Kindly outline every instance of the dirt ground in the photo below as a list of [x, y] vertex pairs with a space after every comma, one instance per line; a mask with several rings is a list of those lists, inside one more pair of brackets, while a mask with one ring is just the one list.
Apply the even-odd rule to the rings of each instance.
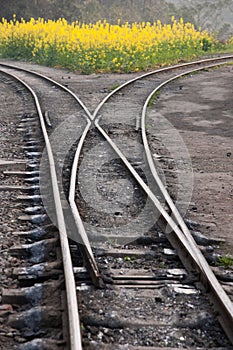
[[[227, 242], [222, 248], [226, 254], [233, 254], [232, 225], [233, 189], [232, 185], [233, 169], [232, 161], [233, 155], [233, 127], [232, 120], [233, 116], [232, 83], [233, 66], [224, 67], [202, 72], [179, 80], [164, 88], [154, 106], [174, 127], [183, 139], [191, 158], [194, 180], [191, 203], [185, 217], [192, 219], [200, 224], [199, 230], [210, 237], [224, 238]], [[43, 73], [66, 85], [75, 92], [92, 112], [99, 102], [116, 86], [134, 77], [137, 74], [106, 74], [78, 75], [72, 72], [29, 64], [16, 62], [17, 64]]]
[[[198, 223], [197, 230], [209, 237], [224, 238], [227, 243], [221, 247], [221, 254], [233, 254], [232, 225], [233, 189], [232, 185], [233, 169], [232, 163], [233, 153], [233, 143], [232, 139], [233, 133], [232, 120], [233, 116], [232, 83], [233, 65], [207, 71], [180, 79], [164, 88], [150, 110], [159, 112], [171, 124], [173, 129], [186, 146], [192, 162], [191, 167], [193, 174], [194, 185], [191, 193], [191, 197], [187, 212], [185, 217]], [[133, 78], [135, 74], [78, 75], [72, 72], [23, 63], [17, 64], [43, 73], [64, 84], [74, 91], [92, 112], [100, 101], [119, 84]], [[0, 106], [1, 118], [0, 125], [2, 133], [0, 143], [1, 147], [0, 164], [5, 160], [24, 159], [24, 154], [19, 153], [18, 147], [13, 136], [15, 127], [18, 122], [17, 117], [24, 108], [20, 104], [20, 110], [16, 113], [12, 95], [4, 89], [4, 83], [2, 87], [0, 97], [2, 102]], [[17, 207], [10, 218], [12, 227], [3, 223], [9, 219], [4, 217], [7, 213], [2, 213], [2, 229], [0, 233], [0, 246], [5, 251], [0, 261], [2, 263], [0, 281], [2, 285], [14, 285], [15, 281], [5, 276], [3, 272], [11, 263], [11, 257], [7, 255], [7, 248], [14, 243], [11, 238], [11, 231], [15, 228], [19, 207]], [[13, 338], [19, 343], [26, 341], [13, 329], [6, 329], [0, 329], [0, 349], [13, 348]], [[192, 296], [190, 302], [192, 316], [194, 305]], [[145, 332], [145, 342], [152, 335]], [[5, 322], [0, 311], [0, 324]], [[185, 339], [186, 334], [180, 334], [180, 339]], [[2, 203], [7, 203], [8, 199], [2, 198]], [[109, 298], [105, 304], [109, 306]], [[150, 306], [149, 310], [153, 310], [154, 306]], [[185, 305], [182, 298], [181, 306]], [[122, 304], [121, 298], [118, 304]], [[172, 306], [172, 312], [176, 309]], [[3, 310], [3, 314], [9, 310]], [[9, 145], [11, 150], [9, 154]]]
[[227, 67], [215, 69], [181, 79], [170, 85], [164, 89], [155, 105], [159, 112], [168, 119], [179, 132], [188, 150], [191, 157], [194, 180], [194, 184], [191, 202], [193, 203], [189, 207], [186, 216], [200, 224], [199, 230], [209, 237], [225, 238], [226, 244], [223, 249], [228, 255], [233, 253], [232, 229], [233, 215], [232, 211], [233, 203], [233, 166], [232, 162], [233, 156], [233, 104], [232, 95], [233, 89], [232, 80], [233, 66], [227, 66]]

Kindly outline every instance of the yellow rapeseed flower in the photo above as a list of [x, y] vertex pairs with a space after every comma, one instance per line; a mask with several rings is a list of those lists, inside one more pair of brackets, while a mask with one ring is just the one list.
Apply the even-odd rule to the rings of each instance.
[[121, 23], [120, 19], [115, 25], [109, 24], [106, 20], [88, 24], [77, 21], [70, 24], [63, 17], [55, 21], [50, 20], [46, 21], [42, 18], [36, 19], [32, 18], [27, 22], [23, 19], [17, 22], [15, 14], [12, 20], [8, 22], [3, 18], [0, 24], [0, 54], [16, 58], [32, 59], [39, 63], [45, 63], [49, 65], [58, 65], [87, 72], [95, 71], [109, 71], [116, 68], [126, 71], [136, 71], [154, 66], [158, 64], [166, 64], [173, 60], [178, 60], [185, 57], [190, 58], [203, 50], [207, 50], [214, 42], [214, 38], [205, 31], [196, 30], [193, 24], [184, 22], [182, 18], [178, 21], [172, 16], [171, 24], [163, 24], [159, 21], [152, 23], [147, 22], [137, 23]]

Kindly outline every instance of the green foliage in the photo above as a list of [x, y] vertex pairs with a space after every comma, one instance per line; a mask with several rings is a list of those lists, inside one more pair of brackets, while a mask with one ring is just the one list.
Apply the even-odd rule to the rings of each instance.
[[225, 256], [218, 257], [218, 264], [219, 266], [223, 266], [224, 268], [228, 268], [232, 266], [233, 266], [233, 258], [227, 255]]
[[135, 258], [134, 256], [125, 256], [124, 259], [125, 261], [132, 262], [136, 259]]
[[[67, 68], [85, 74], [109, 72], [134, 72], [150, 70], [156, 67], [168, 65], [197, 58], [207, 53], [214, 53], [226, 50], [233, 50], [233, 39], [229, 40], [226, 44], [216, 39], [205, 31], [197, 31], [191, 23], [184, 23], [182, 17], [178, 23], [173, 17], [172, 24], [163, 24], [159, 21], [152, 24], [143, 22], [130, 25], [129, 23], [113, 25], [99, 21], [94, 24], [84, 25], [78, 22], [69, 23], [63, 18], [56, 21], [45, 21], [42, 17], [38, 20], [32, 19], [27, 22], [23, 20], [17, 21], [15, 15], [10, 22], [3, 20], [0, 24], [0, 56], [2, 57], [35, 62], [43, 65]], [[158, 96], [158, 92], [149, 101], [149, 107], [154, 101]]]
[[156, 99], [160, 96], [161, 92], [162, 91], [156, 91], [151, 98], [148, 104], [148, 107], [152, 107]]

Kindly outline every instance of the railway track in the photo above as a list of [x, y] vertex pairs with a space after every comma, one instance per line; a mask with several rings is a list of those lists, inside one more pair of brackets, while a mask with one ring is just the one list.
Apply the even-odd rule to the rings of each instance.
[[[204, 291], [208, 290], [220, 322], [231, 343], [233, 339], [232, 330], [233, 318], [232, 303], [206, 261], [188, 227], [177, 210], [156, 170], [150, 149], [156, 141], [156, 137], [148, 144], [145, 119], [148, 106], [152, 98], [162, 86], [185, 75], [212, 68], [232, 60], [232, 55], [222, 59], [205, 60], [190, 64], [185, 64], [148, 73], [116, 88], [107, 95], [91, 114], [80, 99], [65, 86], [58, 85], [52, 80], [24, 69], [2, 64], [1, 73], [31, 93], [36, 106], [47, 150], [40, 154], [34, 154], [41, 163], [34, 161], [29, 165], [40, 171], [40, 198], [52, 223], [57, 225], [60, 235], [66, 288], [71, 349], [94, 348], [145, 349], [157, 349], [156, 345], [183, 347], [202, 346], [203, 342], [197, 339], [205, 336], [212, 348], [221, 342], [224, 348], [230, 348], [215, 318], [210, 312], [212, 306], [203, 307], [209, 303], [204, 292], [199, 291], [200, 284]], [[14, 293], [8, 290], [4, 292], [5, 303], [17, 304], [18, 300]], [[21, 132], [32, 135], [35, 131], [30, 125], [32, 113], [23, 123], [27, 123], [29, 129], [23, 127]], [[186, 166], [189, 190], [191, 185], [189, 155], [185, 154], [187, 162]], [[80, 250], [92, 281], [91, 285], [79, 257]], [[126, 305], [122, 300], [123, 308], [114, 310], [114, 305], [120, 305], [119, 297], [129, 301]], [[26, 349], [40, 341], [35, 339], [21, 346]], [[9, 172], [5, 171], [4, 176], [22, 176], [18, 171]], [[76, 294], [77, 287], [82, 325], [81, 330]], [[28, 139], [28, 148], [35, 145], [36, 139]], [[172, 310], [175, 304], [181, 316], [175, 316]], [[20, 232], [19, 237], [28, 237], [31, 233]], [[200, 308], [199, 313], [192, 318], [194, 308]], [[127, 202], [133, 195], [134, 201], [130, 207]], [[19, 248], [12, 247], [12, 252], [18, 255]], [[24, 271], [25, 280], [33, 275]], [[32, 216], [28, 215], [25, 222], [32, 220]], [[158, 317], [151, 313], [154, 308]], [[112, 176], [116, 184], [112, 187]], [[72, 244], [69, 249], [68, 236]], [[81, 342], [81, 332], [83, 335], [83, 346]], [[130, 112], [125, 116], [125, 109]], [[71, 249], [73, 257], [68, 254]], [[51, 203], [51, 197], [56, 204]], [[156, 337], [153, 335], [156, 327]], [[42, 341], [40, 346], [46, 346]]]

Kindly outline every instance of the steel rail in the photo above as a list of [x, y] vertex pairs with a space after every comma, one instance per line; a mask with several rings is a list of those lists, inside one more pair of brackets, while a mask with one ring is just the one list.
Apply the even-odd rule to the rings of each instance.
[[[184, 265], [187, 266], [187, 255], [189, 264], [191, 257], [191, 263], [188, 268], [198, 270], [201, 274], [200, 282], [205, 285], [214, 293], [214, 298], [215, 306], [220, 313], [219, 320], [224, 330], [231, 342], [233, 342], [233, 304], [219, 283], [209, 266], [206, 260], [190, 234], [191, 238], [187, 240], [187, 237], [169, 214], [168, 214], [150, 188], [144, 182], [124, 155], [107, 134], [99, 125], [96, 119], [95, 124], [97, 128], [109, 144], [131, 173], [141, 187], [161, 214], [171, 229], [171, 233], [166, 234], [169, 241], [176, 250]], [[221, 311], [224, 310], [224, 313]]]
[[[101, 127], [98, 123], [98, 119], [95, 120], [95, 125], [96, 127], [115, 152], [125, 165], [135, 179], [144, 191], [148, 196], [155, 206], [159, 211], [168, 224], [172, 230], [173, 231], [177, 233], [177, 235], [184, 246], [187, 246], [187, 249], [191, 248], [190, 247], [190, 246], [183, 234], [183, 233], [175, 222], [171, 217], [166, 211], [148, 185], [143, 181], [141, 177], [130, 163], [128, 160], [112, 140], [108, 135]], [[191, 252], [193, 260], [198, 264], [198, 261], [196, 255], [195, 255]]]
[[53, 79], [46, 76], [38, 72], [30, 70], [17, 66], [0, 62], [0, 66], [4, 66], [7, 67], [24, 72], [26, 72], [32, 75], [35, 75], [44, 79], [50, 82], [55, 85], [59, 86], [62, 89], [68, 92], [78, 103], [83, 109], [85, 112], [87, 116], [84, 115], [84, 116], [88, 122], [88, 118], [91, 119], [92, 117], [91, 113], [90, 112], [83, 102], [81, 100], [73, 91], [69, 89], [65, 86], [61, 84]]
[[84, 226], [75, 202], [75, 193], [77, 174], [78, 163], [82, 147], [87, 134], [92, 124], [89, 119], [87, 125], [79, 141], [75, 154], [72, 165], [70, 181], [69, 196], [69, 201], [74, 218], [80, 234], [83, 239], [83, 243], [88, 260], [90, 264], [89, 268], [91, 269], [90, 273], [93, 281], [96, 286], [101, 287], [103, 286], [102, 280], [100, 275], [99, 270], [92, 251], [91, 246], [89, 249], [90, 243], [86, 233]]
[[[94, 121], [96, 127], [118, 155], [122, 159], [124, 163], [147, 194], [173, 230], [177, 235], [181, 242], [182, 246], [186, 247], [186, 243], [182, 237], [182, 232], [176, 225], [175, 221], [171, 219], [164, 209], [150, 190], [142, 180], [134, 169], [117, 147], [113, 143], [109, 137], [99, 125], [99, 120], [101, 116], [98, 117], [98, 113], [103, 106], [115, 93], [134, 82], [154, 74], [171, 70], [181, 68], [192, 66], [196, 64], [200, 64], [209, 62], [226, 60], [233, 59], [233, 55], [196, 61], [170, 67], [167, 67], [150, 72], [144, 74], [138, 77], [132, 79], [126, 82], [115, 89], [102, 100], [95, 110], [91, 117], [91, 121]], [[91, 123], [87, 126], [85, 134], [81, 139], [77, 148], [72, 168], [73, 178], [74, 180], [76, 176], [75, 174], [77, 170], [80, 153], [87, 133], [90, 128], [92, 124]], [[194, 254], [192, 257], [197, 266], [201, 265], [199, 261], [200, 259], [199, 254], [203, 255], [197, 247], [198, 251], [197, 253], [194, 248]], [[191, 247], [188, 247], [189, 252], [192, 248], [192, 245], [196, 245], [190, 233], [191, 238], [189, 238], [188, 244], [191, 244]], [[70, 191], [70, 198], [74, 200], [75, 192], [75, 185], [72, 186], [72, 191]], [[202, 67], [195, 70], [201, 70], [210, 68], [217, 65], [214, 65]], [[77, 214], [75, 219], [79, 221], [81, 226], [83, 225], [80, 217]], [[100, 275], [96, 274], [96, 280], [97, 282]], [[72, 200], [72, 205], [76, 206], [74, 202]], [[180, 228], [183, 229], [183, 223]], [[183, 232], [186, 232], [185, 228]], [[177, 78], [178, 76], [174, 77]]]
[[175, 205], [159, 176], [155, 166], [146, 135], [146, 114], [149, 102], [155, 93], [168, 84], [173, 81], [184, 76], [206, 69], [210, 69], [218, 66], [225, 65], [225, 63], [219, 63], [217, 64], [211, 65], [191, 70], [185, 72], [177, 75], [165, 81], [159, 85], [150, 93], [145, 102], [143, 106], [141, 118], [141, 131], [144, 148], [146, 152], [146, 156], [150, 170], [164, 197], [173, 214], [174, 211], [177, 222], [180, 226], [186, 236], [190, 241], [195, 242], [183, 219]]
[[70, 339], [70, 350], [82, 350], [81, 330], [76, 291], [75, 279], [74, 278], [73, 269], [70, 252], [66, 227], [60, 196], [53, 154], [52, 149], [47, 132], [40, 104], [37, 96], [34, 90], [26, 83], [15, 75], [2, 70], [1, 71], [17, 80], [19, 82], [30, 92], [34, 100], [38, 114], [43, 135], [48, 155], [53, 194], [56, 213], [62, 253], [63, 259], [63, 266], [65, 278], [66, 290], [67, 301], [68, 309], [69, 329]]
[[[189, 242], [182, 231], [177, 225], [174, 221], [161, 206], [157, 199], [152, 192], [143, 181], [121, 152], [112, 141], [100, 126], [98, 123], [100, 116], [98, 116], [98, 113], [104, 104], [110, 97], [123, 88], [129, 85], [134, 82], [143, 78], [154, 74], [179, 68], [187, 67], [195, 64], [199, 64], [216, 61], [220, 61], [232, 59], [233, 57], [232, 55], [228, 56], [224, 56], [219, 58], [214, 58], [191, 62], [180, 65], [173, 66], [155, 70], [156, 71], [146, 73], [127, 82], [118, 87], [105, 97], [97, 107], [92, 115], [88, 114], [89, 119], [94, 122], [97, 128], [110, 145], [115, 151], [129, 169], [134, 177], [140, 183], [141, 181], [141, 186], [147, 194], [154, 204], [161, 212], [162, 215], [168, 223], [169, 225], [179, 238], [181, 243], [180, 243], [187, 251], [191, 251], [191, 255], [193, 260], [197, 266], [200, 266], [199, 258], [199, 254], [192, 252], [192, 243]], [[80, 146], [80, 151], [85, 138], [85, 137], [83, 137]], [[87, 127], [87, 131], [91, 127], [91, 123]], [[200, 68], [202, 69], [209, 68], [206, 66]], [[228, 62], [224, 62], [224, 64]], [[212, 66], [216, 66], [216, 64]], [[76, 157], [79, 158], [79, 156]]]
[[[198, 264], [196, 267], [198, 272], [202, 274], [202, 278], [213, 294], [213, 298], [217, 309], [221, 316], [219, 320], [228, 337], [233, 344], [233, 304], [220, 284], [215, 276], [206, 260], [198, 247], [182, 217], [170, 196], [159, 176], [155, 166], [146, 135], [146, 114], [149, 103], [154, 94], [167, 84], [179, 78], [204, 69], [209, 69], [226, 64], [224, 63], [219, 63], [216, 65], [211, 65], [188, 71], [177, 75], [167, 80], [155, 88], [150, 94], [146, 100], [143, 107], [141, 119], [141, 133], [146, 156], [151, 173], [162, 193], [167, 204], [171, 210], [173, 216], [190, 245], [190, 246], [197, 258]], [[177, 251], [185, 265], [186, 258], [183, 252], [179, 254], [180, 248], [173, 239], [171, 243]], [[221, 311], [224, 310], [224, 313]]]
[[155, 74], [160, 73], [166, 72], [171, 70], [176, 69], [188, 67], [197, 64], [207, 63], [209, 62], [225, 60], [233, 59], [233, 55], [226, 55], [228, 56], [224, 56], [215, 58], [204, 59], [176, 65], [157, 69], [146, 73], [127, 81], [116, 88], [103, 99], [99, 104], [95, 110], [92, 116], [92, 120], [94, 120], [102, 107], [113, 95], [125, 87], [137, 81]]
[[[75, 201], [75, 190], [76, 176], [80, 154], [84, 142], [87, 134], [94, 122], [95, 126], [99, 129], [105, 139], [106, 139], [107, 135], [101, 131], [101, 129], [96, 121], [98, 117], [98, 113], [102, 107], [115, 93], [134, 82], [144, 78], [148, 76], [156, 74], [161, 72], [165, 72], [174, 69], [181, 68], [192, 65], [197, 64], [201, 64], [205, 62], [218, 61], [224, 60], [233, 59], [233, 55], [224, 56], [216, 58], [212, 58], [205, 60], [201, 60], [194, 62], [185, 63], [181, 65], [178, 65], [170, 67], [166, 67], [161, 69], [157, 69], [151, 72], [148, 72], [138, 77], [132, 79], [124, 83], [115, 89], [102, 100], [98, 105], [92, 115], [89, 111], [87, 115], [90, 121], [87, 126], [85, 130], [85, 135], [82, 135], [76, 150], [72, 166], [71, 177], [71, 181], [72, 185], [69, 192], [69, 201], [75, 220], [76, 224], [78, 225], [81, 237], [85, 230], [79, 213]], [[90, 266], [93, 267], [91, 271], [93, 283], [101, 286], [102, 284], [96, 262], [90, 249], [87, 249], [88, 253], [91, 258], [91, 262]], [[88, 240], [88, 239], [83, 239], [83, 241]], [[86, 233], [84, 237], [87, 237]], [[76, 96], [75, 94], [72, 95]]]
[[77, 206], [75, 202], [75, 191], [76, 175], [79, 157], [83, 143], [88, 132], [91, 126], [91, 122], [92, 116], [89, 110], [77, 95], [73, 91], [69, 89], [65, 86], [50, 78], [40, 73], [16, 66], [2, 63], [0, 61], [0, 66], [2, 66], [28, 73], [37, 76], [46, 80], [53, 84], [58, 86], [62, 89], [70, 94], [78, 103], [82, 107], [86, 114], [84, 116], [86, 120], [87, 125], [79, 142], [75, 156], [73, 161], [71, 174], [70, 181], [70, 186], [68, 198], [69, 203], [74, 220], [82, 242], [83, 247], [90, 263], [91, 273], [94, 283], [98, 285], [102, 285], [100, 278], [100, 274], [93, 253], [89, 240], [78, 210]]

